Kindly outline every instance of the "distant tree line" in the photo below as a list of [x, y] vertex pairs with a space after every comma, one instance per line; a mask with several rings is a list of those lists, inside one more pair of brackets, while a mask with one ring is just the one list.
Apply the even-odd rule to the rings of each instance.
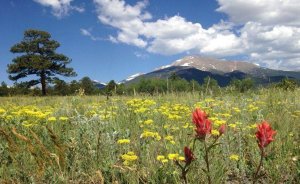
[[[223, 91], [226, 90], [230, 92], [239, 92], [243, 93], [257, 88], [252, 78], [246, 78], [241, 80], [237, 79], [233, 79], [227, 87], [220, 87], [215, 79], [208, 77], [204, 78], [204, 83], [200, 84], [194, 80], [188, 81], [179, 77], [173, 73], [168, 79], [152, 78], [143, 78], [136, 82], [127, 84], [117, 84], [113, 79], [105, 86], [99, 88], [95, 82], [88, 77], [84, 77], [79, 80], [73, 80], [70, 82], [66, 82], [57, 78], [53, 80], [52, 84], [47, 86], [48, 91], [48, 95], [59, 96], [86, 95], [104, 95], [108, 97], [115, 95], [137, 95], [139, 94], [152, 95], [174, 93], [190, 92], [208, 94], [218, 94]], [[2, 81], [0, 88], [0, 96], [11, 96], [20, 95], [37, 96], [41, 95], [40, 91], [40, 87], [29, 88], [25, 83], [16, 83], [12, 86], [7, 86], [7, 84]], [[286, 90], [294, 90], [300, 85], [294, 80], [285, 78], [280, 82], [269, 85], [269, 87], [278, 88]]]

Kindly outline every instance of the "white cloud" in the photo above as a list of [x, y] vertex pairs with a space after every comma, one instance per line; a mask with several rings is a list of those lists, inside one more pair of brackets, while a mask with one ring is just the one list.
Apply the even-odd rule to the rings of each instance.
[[142, 59], [146, 59], [148, 56], [148, 54], [145, 54], [137, 51], [133, 53], [135, 54], [134, 55], [138, 58]]
[[289, 70], [290, 69], [296, 70], [300, 70], [300, 46], [299, 42], [300, 38], [300, 28], [296, 27], [288, 26], [265, 26], [260, 23], [248, 22], [241, 30], [241, 38], [245, 43], [244, 53], [249, 55], [252, 60], [260, 64], [260, 65], [272, 68]]
[[151, 19], [151, 15], [147, 12], [143, 12], [143, 9], [147, 6], [147, 1], [138, 2], [135, 6], [126, 5], [125, 1], [121, 0], [94, 0], [96, 7], [98, 15], [98, 19], [103, 23], [120, 29], [117, 37], [110, 37], [115, 42], [117, 41], [143, 48], [148, 44], [144, 40], [140, 38], [138, 34], [139, 30], [143, 28], [143, 21], [146, 20]]
[[300, 0], [252, 0], [248, 1], [240, 0], [217, 0], [220, 6], [217, 11], [225, 13], [229, 16], [229, 20], [220, 22], [206, 29], [199, 23], [190, 22], [183, 17], [178, 15], [161, 19], [152, 20], [152, 15], [145, 10], [149, 1], [141, 1], [133, 5], [128, 4], [123, 0], [94, 0], [96, 7], [98, 18], [101, 23], [111, 26], [117, 29], [117, 36], [109, 35], [109, 40], [115, 43], [123, 43], [143, 48], [149, 52], [166, 55], [170, 55], [182, 53], [189, 53], [220, 57], [243, 55], [247, 57], [254, 63], [272, 68], [281, 69], [300, 69], [299, 63], [300, 59], [300, 16], [297, 15], [300, 11]]
[[50, 7], [52, 10], [52, 14], [57, 17], [60, 18], [69, 14], [71, 10], [72, 11], [76, 11], [81, 13], [85, 11], [86, 10], [82, 7], [75, 6], [71, 5], [71, 2], [74, 0], [33, 0], [36, 2], [42, 5], [43, 6]]
[[300, 0], [217, 0], [220, 6], [217, 11], [226, 13], [230, 18], [230, 20], [234, 22], [243, 24], [247, 22], [259, 22], [265, 25], [275, 25], [279, 24], [281, 25], [300, 26], [300, 18], [298, 15], [300, 11]]
[[[104, 24], [117, 28], [119, 31], [116, 37], [110, 36], [110, 39], [115, 43], [120, 42], [146, 49], [148, 52], [157, 53], [165, 55], [177, 54], [179, 53], [193, 51], [204, 54], [209, 53], [211, 54], [221, 52], [225, 55], [230, 53], [237, 52], [239, 47], [240, 42], [237, 40], [235, 35], [227, 31], [220, 31], [216, 28], [212, 28], [208, 30], [202, 28], [201, 24], [189, 22], [180, 16], [175, 16], [168, 18], [151, 21], [152, 17], [150, 13], [144, 10], [149, 2], [147, 1], [141, 1], [134, 5], [126, 4], [124, 0], [94, 0], [97, 10], [99, 20]], [[230, 44], [223, 42], [225, 38], [230, 38]], [[205, 44], [210, 46], [204, 48]]]
[[92, 40], [94, 41], [101, 40], [101, 38], [97, 37], [96, 37], [91, 33], [91, 29], [87, 29], [81, 28], [80, 30], [81, 34], [88, 37]]

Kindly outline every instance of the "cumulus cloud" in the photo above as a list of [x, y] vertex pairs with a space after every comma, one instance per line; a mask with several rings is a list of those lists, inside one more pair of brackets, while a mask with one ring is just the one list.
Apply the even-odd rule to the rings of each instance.
[[145, 10], [149, 1], [140, 1], [133, 5], [128, 4], [123, 0], [94, 0], [99, 22], [117, 29], [117, 35], [109, 35], [109, 40], [115, 43], [123, 43], [145, 49], [149, 52], [167, 55], [172, 55], [182, 53], [189, 53], [213, 56], [221, 58], [229, 56], [246, 56], [251, 61], [260, 65], [272, 68], [289, 70], [294, 69], [300, 70], [300, 17], [296, 15], [300, 12], [300, 0], [253, 0], [249, 1], [239, 0], [217, 0], [220, 6], [217, 11], [227, 14], [229, 18], [227, 21], [222, 21], [206, 29], [202, 27], [201, 23], [190, 22], [183, 17], [178, 15], [153, 20], [151, 14]]
[[[148, 12], [144, 10], [148, 4], [148, 1], [141, 1], [134, 5], [129, 5], [123, 0], [94, 0], [97, 10], [99, 20], [104, 24], [117, 28], [119, 31], [116, 37], [110, 36], [110, 38], [114, 43], [119, 42], [143, 48], [150, 52], [166, 55], [178, 54], [179, 53], [191, 51], [205, 54], [207, 53], [217, 55], [220, 53], [226, 55], [239, 52], [241, 42], [237, 39], [236, 35], [225, 30], [218, 30], [217, 27], [213, 27], [207, 30], [202, 27], [200, 23], [193, 23], [178, 15], [171, 17], [152, 21], [152, 15]], [[228, 43], [224, 42], [225, 39]]]
[[71, 10], [72, 11], [83, 12], [86, 10], [82, 7], [80, 7], [71, 5], [71, 2], [74, 0], [33, 0], [36, 2], [42, 5], [42, 6], [49, 7], [52, 9], [52, 14], [57, 17], [60, 18], [69, 14]]
[[225, 13], [229, 16], [231, 21], [238, 23], [243, 24], [247, 22], [259, 22], [265, 25], [275, 25], [279, 24], [281, 25], [300, 26], [300, 19], [298, 15], [300, 11], [300, 0], [217, 0], [220, 6], [217, 11]]
[[121, 1], [117, 0], [93, 0], [96, 5], [98, 15], [98, 19], [104, 24], [121, 29], [116, 38], [111, 36], [110, 35], [111, 40], [117, 41], [143, 48], [147, 45], [146, 41], [139, 37], [139, 32], [143, 27], [143, 20], [151, 19], [151, 15], [147, 12], [143, 12], [143, 11], [147, 4], [147, 1], [138, 2], [136, 5], [132, 6], [128, 5], [122, 0]]
[[260, 65], [272, 68], [288, 70], [292, 69], [295, 70], [300, 70], [300, 28], [291, 26], [275, 25], [277, 26], [266, 26], [259, 23], [252, 22], [248, 22], [241, 30], [241, 38], [245, 43], [244, 53], [249, 55], [251, 60], [258, 62]]
[[229, 16], [229, 20], [233, 23], [243, 27], [239, 30], [241, 35], [239, 39], [244, 43], [243, 54], [248, 55], [250, 60], [264, 66], [275, 69], [294, 70], [300, 70], [300, 18], [297, 13], [300, 12], [300, 0], [253, 0], [249, 1], [239, 0], [217, 0], [220, 6], [217, 11], [225, 13]]

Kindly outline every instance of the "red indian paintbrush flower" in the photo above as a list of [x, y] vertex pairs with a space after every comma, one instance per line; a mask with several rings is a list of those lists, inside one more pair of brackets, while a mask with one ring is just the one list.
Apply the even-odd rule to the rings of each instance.
[[195, 158], [193, 153], [188, 147], [184, 147], [185, 161], [188, 166]]
[[196, 108], [196, 109], [193, 113], [193, 123], [195, 124], [196, 128], [195, 130], [197, 134], [196, 136], [200, 138], [204, 139], [206, 135], [211, 133], [212, 125], [211, 121], [208, 119], [206, 118], [208, 117], [206, 113], [198, 108]]
[[220, 136], [225, 133], [226, 129], [226, 128], [225, 124], [222, 124], [219, 128], [219, 132]]
[[268, 122], [264, 121], [262, 123], [257, 126], [256, 138], [258, 139], [258, 146], [259, 146], [261, 150], [274, 140], [272, 136], [276, 134], [276, 131], [272, 130], [272, 129]]

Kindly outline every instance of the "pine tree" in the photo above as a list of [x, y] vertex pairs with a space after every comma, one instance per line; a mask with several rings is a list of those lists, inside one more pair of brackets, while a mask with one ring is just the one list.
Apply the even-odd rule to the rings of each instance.
[[30, 75], [36, 75], [39, 79], [33, 79], [26, 82], [27, 88], [41, 83], [42, 91], [42, 95], [46, 95], [46, 87], [47, 83], [51, 83], [56, 75], [66, 76], [67, 77], [72, 76], [76, 76], [76, 74], [73, 70], [73, 68], [68, 68], [66, 65], [70, 63], [71, 61], [68, 57], [62, 54], [55, 53], [55, 50], [60, 46], [59, 42], [51, 39], [51, 35], [47, 32], [38, 30], [30, 30], [25, 31], [23, 40], [19, 43], [15, 44], [10, 51], [14, 53], [20, 54], [12, 60], [12, 64], [8, 64], [8, 71], [10, 80], [16, 81], [22, 78], [26, 78]]

